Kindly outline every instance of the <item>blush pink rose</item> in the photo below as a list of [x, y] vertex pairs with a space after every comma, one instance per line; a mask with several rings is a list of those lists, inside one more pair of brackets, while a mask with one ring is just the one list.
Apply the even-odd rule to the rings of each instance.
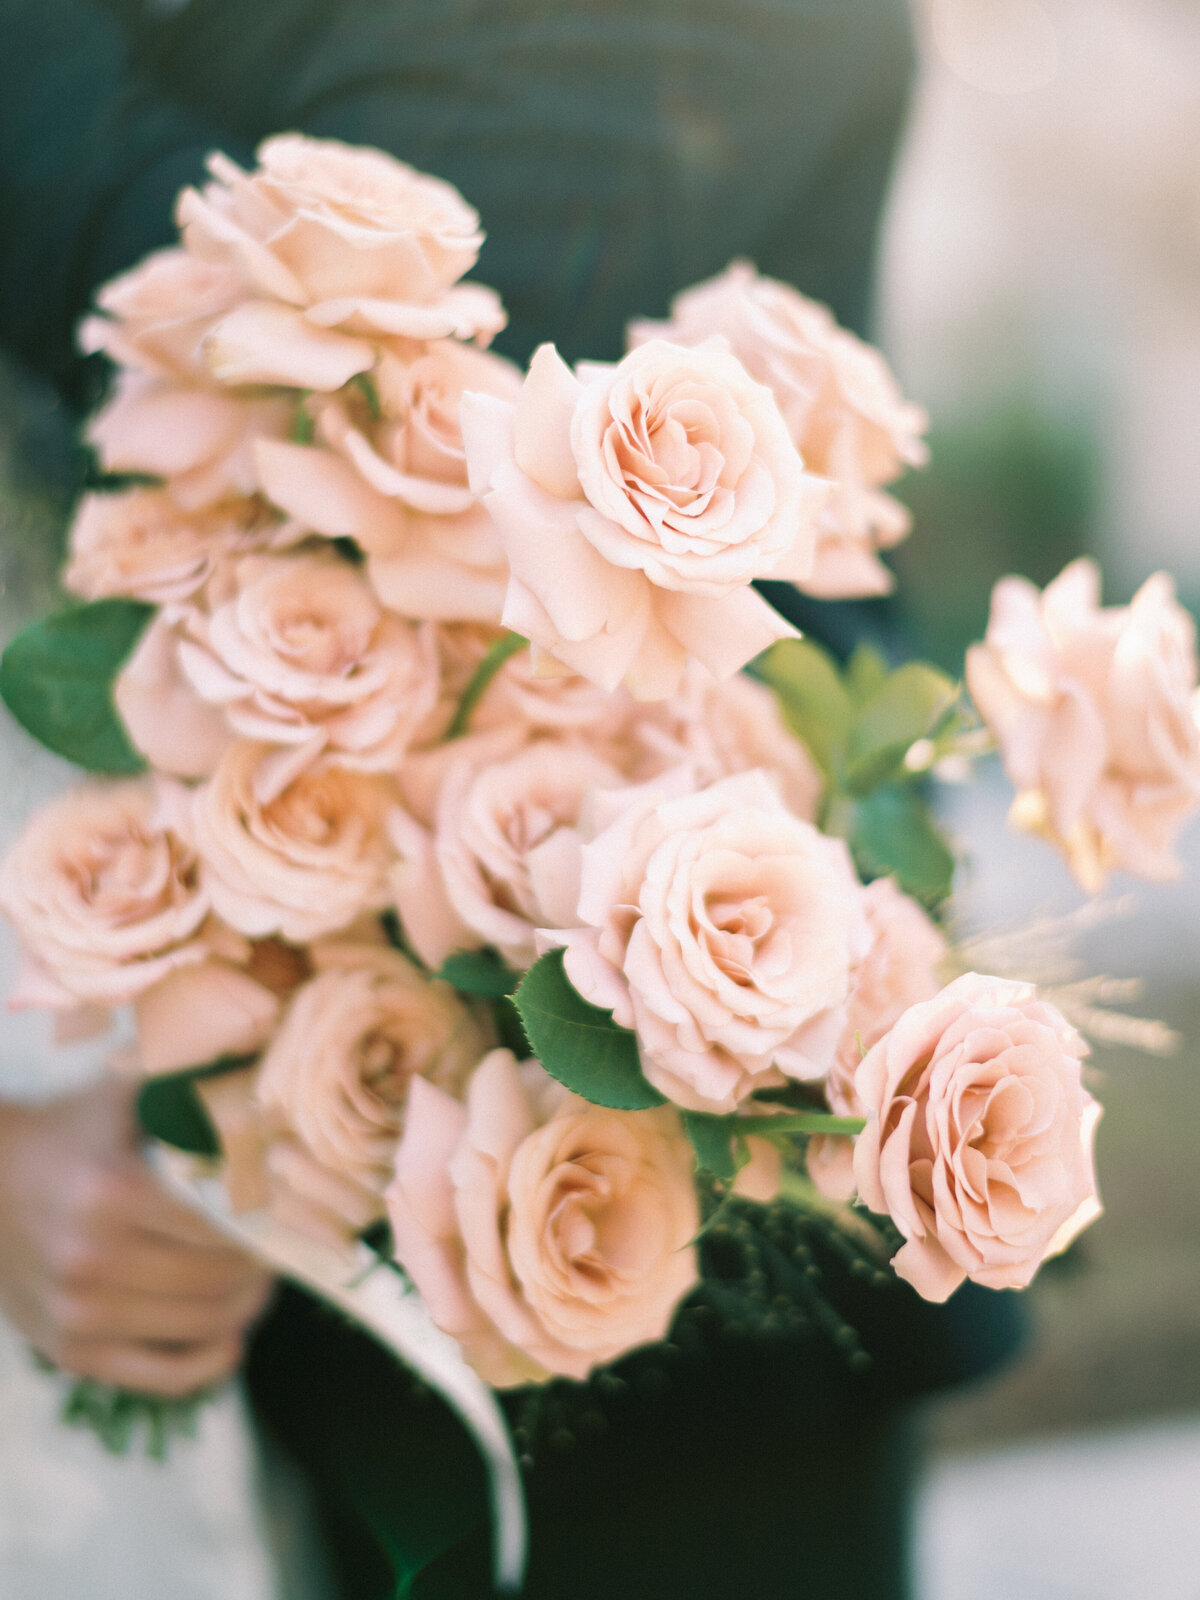
[[967, 682], [974, 701], [998, 742], [1007, 773], [1018, 791], [1011, 820], [1057, 844], [1085, 889], [1099, 890], [1109, 869], [1123, 869], [1154, 880], [1178, 875], [1174, 836], [1200, 803], [1200, 703], [1194, 622], [1176, 600], [1172, 582], [1164, 573], [1147, 580], [1128, 607], [1100, 607], [1100, 573], [1092, 561], [1073, 562], [1042, 594], [1024, 579], [1006, 578], [995, 587], [986, 639], [967, 653]]
[[486, 1057], [470, 1081], [465, 1106], [423, 1079], [414, 1080], [393, 1182], [386, 1195], [398, 1261], [407, 1269], [435, 1322], [461, 1342], [468, 1360], [488, 1383], [504, 1388], [557, 1375], [579, 1379], [638, 1345], [664, 1338], [679, 1303], [699, 1279], [694, 1241], [699, 1225], [691, 1149], [672, 1109], [632, 1112], [606, 1110], [566, 1096], [532, 1061], [519, 1066], [510, 1052], [497, 1050]]
[[209, 333], [205, 358], [222, 382], [279, 384], [332, 391], [373, 364], [378, 339], [392, 335], [419, 340], [451, 337], [486, 342], [504, 325], [504, 313], [493, 290], [457, 282], [475, 262], [482, 239], [477, 215], [451, 185], [417, 172], [381, 151], [286, 133], [262, 143], [256, 168], [248, 173], [220, 153], [208, 158], [213, 182], [181, 193], [176, 214], [188, 252], [201, 260], [235, 267], [243, 282], [248, 300]]
[[384, 350], [373, 374], [374, 406], [357, 384], [307, 402], [316, 435], [313, 447], [267, 442], [258, 450], [259, 475], [270, 498], [304, 525], [328, 536], [353, 538], [367, 555], [369, 580], [384, 603], [405, 616], [498, 622], [508, 575], [504, 551], [490, 517], [469, 487], [459, 416], [460, 397], [468, 389], [512, 400], [520, 389], [520, 374], [509, 363], [489, 353], [443, 339], [404, 354]]
[[875, 554], [906, 536], [910, 520], [906, 509], [880, 489], [910, 465], [923, 465], [928, 455], [921, 437], [929, 421], [922, 409], [904, 400], [894, 377], [878, 351], [838, 325], [828, 310], [782, 282], [758, 275], [751, 263], [738, 260], [716, 277], [675, 297], [667, 323], [637, 322], [628, 330], [632, 348], [658, 337], [691, 347], [721, 336], [752, 378], [770, 389], [808, 469], [832, 481], [833, 489], [821, 514], [813, 571], [798, 580], [801, 588], [824, 599], [889, 592], [893, 577]]
[[159, 605], [191, 599], [212, 579], [214, 572], [237, 555], [268, 543], [278, 526], [256, 500], [229, 501], [202, 511], [184, 512], [171, 497], [160, 489], [137, 488], [123, 492], [85, 495], [79, 503], [69, 535], [69, 559], [61, 581], [69, 591], [87, 600], [122, 595]]
[[391, 785], [381, 778], [319, 761], [275, 794], [271, 746], [239, 741], [228, 747], [214, 775], [192, 795], [190, 823], [201, 866], [201, 880], [218, 915], [233, 929], [254, 938], [275, 934], [299, 945], [346, 927], [362, 914], [387, 905], [391, 852], [386, 833], [386, 816], [395, 799]]
[[155, 784], [146, 780], [89, 783], [58, 798], [35, 813], [0, 865], [0, 907], [18, 931], [24, 957], [12, 1003], [70, 1009], [84, 1003], [105, 1007], [130, 1000], [181, 965], [203, 960], [208, 952], [200, 934], [211, 905], [193, 848], [183, 835], [161, 822]]
[[757, 577], [801, 578], [811, 570], [816, 521], [827, 487], [806, 473], [772, 397], [722, 348], [689, 349], [654, 340], [616, 365], [583, 365], [574, 375], [550, 345], [537, 351], [516, 404], [470, 394], [461, 408], [471, 479], [496, 522], [512, 570], [502, 620], [535, 645], [535, 668], [575, 670], [609, 690], [624, 682], [639, 699], [661, 699], [676, 690], [688, 657], [697, 656], [717, 677], [727, 677], [791, 628], [748, 586]]
[[853, 971], [870, 944], [861, 889], [844, 844], [789, 813], [769, 778], [754, 770], [688, 793], [688, 778], [675, 774], [593, 805], [600, 829], [581, 855], [578, 926], [566, 933], [542, 933], [542, 945], [565, 944], [567, 974], [579, 993], [637, 1032], [644, 1073], [659, 1092], [688, 1109], [727, 1114], [754, 1091], [825, 1074], [843, 1030]]
[[316, 1161], [379, 1197], [387, 1185], [402, 1129], [410, 1082], [418, 1074], [457, 1094], [492, 1042], [478, 1019], [447, 984], [428, 979], [395, 950], [349, 943], [318, 947], [315, 956], [319, 971], [295, 993], [261, 1064], [255, 1092], [273, 1127], [294, 1136]]
[[155, 251], [134, 268], [102, 285], [95, 298], [101, 314], [87, 317], [80, 326], [79, 343], [86, 353], [104, 352], [115, 364], [164, 379], [204, 385], [210, 381], [203, 355], [202, 344], [211, 327], [247, 298], [240, 274], [228, 264], [200, 260], [180, 247]]
[[888, 1215], [907, 1241], [891, 1263], [926, 1300], [943, 1301], [967, 1278], [994, 1289], [1027, 1286], [1041, 1262], [1099, 1214], [1091, 1146], [1099, 1108], [1081, 1083], [1081, 1061], [1087, 1046], [1059, 1012], [1038, 998], [1032, 986], [971, 973], [957, 979], [933, 999], [911, 1007], [870, 1051], [856, 1073], [855, 1086], [868, 1122], [855, 1144], [854, 1169], [860, 1197], [871, 1210]]
[[[854, 973], [844, 1030], [825, 1083], [826, 1101], [836, 1115], [858, 1117], [864, 1114], [854, 1082], [865, 1053], [886, 1034], [909, 1006], [934, 997], [941, 988], [940, 969], [948, 954], [946, 940], [921, 907], [890, 880], [883, 877], [865, 887], [862, 902], [873, 941]], [[834, 1199], [851, 1200], [855, 1191], [852, 1163], [852, 1144], [850, 1138], [818, 1136], [809, 1140], [806, 1154], [810, 1175], [825, 1194]]]
[[437, 703], [439, 684], [436, 647], [430, 624], [414, 624], [385, 611], [357, 569], [328, 550], [282, 555], [251, 555], [241, 560], [211, 592], [208, 607], [184, 610], [175, 626], [178, 667], [199, 699], [218, 710], [236, 735], [279, 747], [272, 778], [260, 777], [260, 796], [280, 789], [321, 755], [363, 772], [393, 770]]

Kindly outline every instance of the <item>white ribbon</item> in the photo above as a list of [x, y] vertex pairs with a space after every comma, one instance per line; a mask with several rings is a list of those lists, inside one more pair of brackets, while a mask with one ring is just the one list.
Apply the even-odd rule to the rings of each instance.
[[152, 1140], [148, 1153], [157, 1173], [174, 1194], [204, 1214], [218, 1229], [280, 1275], [297, 1282], [354, 1319], [407, 1364], [454, 1409], [482, 1453], [488, 1472], [494, 1523], [494, 1569], [496, 1586], [506, 1593], [520, 1590], [526, 1560], [528, 1529], [522, 1483], [506, 1421], [493, 1392], [467, 1364], [456, 1341], [435, 1325], [414, 1287], [360, 1242], [343, 1250], [317, 1242], [278, 1222], [264, 1210], [233, 1214], [223, 1186], [209, 1164]]

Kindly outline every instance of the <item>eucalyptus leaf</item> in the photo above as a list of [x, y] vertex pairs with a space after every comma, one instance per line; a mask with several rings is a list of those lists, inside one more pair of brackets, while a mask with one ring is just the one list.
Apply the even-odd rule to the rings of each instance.
[[955, 865], [954, 857], [935, 825], [928, 806], [913, 784], [890, 784], [876, 790], [856, 807], [850, 841], [859, 869], [868, 877], [893, 875], [903, 890], [930, 906], [936, 906], [950, 893]]
[[39, 621], [15, 636], [0, 659], [0, 696], [18, 721], [47, 748], [91, 771], [120, 776], [140, 772], [146, 765], [127, 737], [112, 700], [112, 687], [118, 671], [133, 650], [155, 608], [130, 599], [102, 599]]
[[500, 999], [513, 993], [521, 977], [505, 965], [497, 952], [491, 949], [453, 952], [445, 961], [436, 976], [445, 981], [461, 993], [487, 999]]
[[596, 1104], [619, 1109], [645, 1109], [664, 1103], [664, 1098], [643, 1077], [635, 1033], [619, 1026], [610, 1013], [585, 1001], [570, 984], [565, 972], [561, 948], [543, 955], [527, 973], [515, 993], [515, 1003], [535, 1055], [549, 1073], [574, 1092]]
[[755, 664], [755, 674], [775, 692], [787, 725], [805, 744], [813, 758], [827, 776], [835, 773], [854, 715], [854, 707], [833, 656], [809, 639], [786, 639], [772, 646]]
[[739, 1119], [733, 1116], [723, 1117], [694, 1112], [683, 1112], [682, 1117], [683, 1124], [696, 1156], [698, 1166], [720, 1180], [732, 1182], [749, 1159], [749, 1151], [737, 1128]]

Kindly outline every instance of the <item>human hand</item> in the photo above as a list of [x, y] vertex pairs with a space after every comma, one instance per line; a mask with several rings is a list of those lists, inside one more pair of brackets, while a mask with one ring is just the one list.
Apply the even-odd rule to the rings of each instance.
[[270, 1276], [159, 1186], [138, 1150], [131, 1086], [107, 1083], [38, 1108], [0, 1103], [0, 1308], [43, 1356], [69, 1372], [130, 1390], [178, 1398], [221, 1380], [238, 1365], [245, 1332], [269, 1299]]

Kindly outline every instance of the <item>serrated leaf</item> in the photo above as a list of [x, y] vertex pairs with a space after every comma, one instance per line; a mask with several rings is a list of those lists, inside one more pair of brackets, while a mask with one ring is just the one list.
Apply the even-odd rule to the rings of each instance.
[[913, 786], [892, 784], [878, 789], [857, 805], [850, 842], [859, 868], [867, 877], [893, 875], [903, 890], [930, 906], [936, 906], [951, 892], [955, 860], [932, 819], [928, 806]]
[[698, 1166], [720, 1180], [732, 1182], [749, 1159], [749, 1151], [744, 1140], [737, 1132], [737, 1117], [721, 1117], [686, 1111], [682, 1114], [683, 1124], [696, 1156]]
[[828, 775], [834, 773], [854, 716], [854, 707], [833, 657], [809, 638], [783, 640], [773, 646], [755, 663], [755, 674], [775, 692], [787, 725], [805, 744], [817, 765]]
[[520, 981], [520, 975], [506, 966], [496, 951], [489, 949], [474, 951], [460, 951], [452, 953], [445, 961], [435, 976], [445, 981], [461, 993], [487, 999], [500, 999], [512, 994]]
[[617, 1109], [645, 1109], [664, 1103], [664, 1099], [643, 1076], [635, 1033], [616, 1024], [611, 1013], [586, 1002], [569, 983], [563, 964], [564, 952], [559, 948], [541, 957], [524, 977], [513, 998], [535, 1056], [553, 1077], [590, 1102]]
[[145, 762], [129, 741], [113, 704], [112, 687], [117, 673], [134, 648], [155, 608], [129, 599], [103, 599], [43, 620], [22, 631], [11, 641], [0, 660], [0, 695], [16, 719], [47, 748], [91, 771], [115, 775], [133, 774], [145, 770]]
[[953, 681], [929, 665], [911, 661], [895, 671], [856, 716], [847, 741], [843, 786], [849, 794], [865, 796], [896, 774], [912, 744], [934, 732], [952, 709], [959, 689]]

